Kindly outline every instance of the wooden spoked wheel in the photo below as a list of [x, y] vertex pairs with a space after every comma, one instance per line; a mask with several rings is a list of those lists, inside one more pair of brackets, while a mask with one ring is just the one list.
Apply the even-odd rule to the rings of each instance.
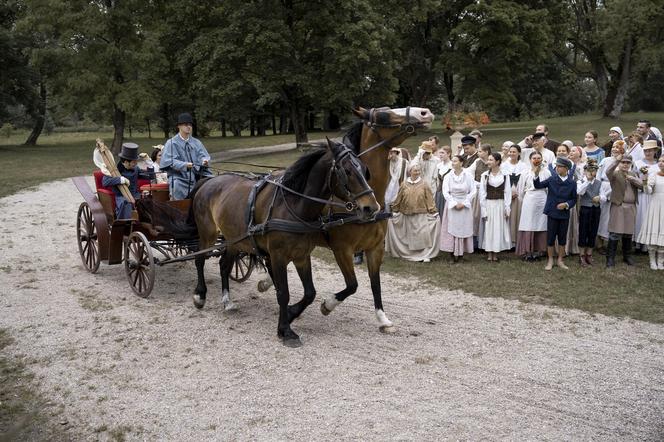
[[155, 277], [155, 269], [156, 265], [153, 258], [152, 250], [148, 241], [144, 234], [139, 232], [132, 232], [126, 241], [124, 252], [124, 261], [126, 274], [130, 285], [133, 291], [139, 296], [145, 298], [149, 296], [154, 285]]
[[79, 251], [84, 267], [91, 273], [95, 273], [99, 270], [100, 258], [97, 229], [89, 205], [84, 201], [79, 207], [77, 218], [77, 238]]
[[251, 274], [253, 270], [252, 260], [250, 255], [245, 253], [241, 253], [237, 255], [235, 260], [234, 265], [231, 271], [230, 278], [234, 281], [241, 283], [247, 280]]

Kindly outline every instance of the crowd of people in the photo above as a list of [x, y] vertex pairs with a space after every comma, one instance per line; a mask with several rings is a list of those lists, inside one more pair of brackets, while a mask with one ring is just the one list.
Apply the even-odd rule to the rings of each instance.
[[634, 266], [633, 253], [648, 253], [650, 269], [664, 271], [664, 161], [661, 132], [646, 120], [640, 120], [633, 132], [625, 134], [619, 126], [610, 128], [607, 142], [601, 144], [596, 130], [586, 131], [582, 147], [568, 140], [559, 143], [551, 139], [546, 125], [538, 125], [533, 133], [517, 143], [506, 140], [499, 149], [482, 142], [482, 134], [478, 129], [463, 137], [458, 147], [442, 146], [436, 135], [422, 142], [412, 160], [407, 150], [394, 147], [390, 152], [390, 182], [385, 196], [386, 208], [392, 212], [386, 237], [386, 251], [393, 256], [413, 261], [428, 262], [442, 252], [448, 252], [454, 262], [462, 261], [464, 255], [479, 249], [485, 251], [487, 261], [496, 262], [505, 251], [530, 262], [546, 257], [545, 270], [551, 270], [555, 265], [566, 270], [565, 256], [577, 255], [580, 267], [594, 266], [593, 251], [597, 249], [606, 256], [606, 267], [615, 267], [618, 248], [622, 250], [622, 262]]

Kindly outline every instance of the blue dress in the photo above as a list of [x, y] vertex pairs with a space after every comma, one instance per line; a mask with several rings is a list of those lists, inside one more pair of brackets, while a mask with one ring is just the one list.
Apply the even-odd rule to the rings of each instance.
[[[160, 162], [160, 171], [167, 173], [171, 198], [176, 200], [187, 198], [190, 192], [193, 188], [198, 178], [205, 176], [213, 176], [206, 167], [202, 165], [204, 160], [210, 161], [209, 154], [203, 145], [198, 139], [191, 137], [185, 141], [178, 133], [176, 135], [167, 141], [162, 152], [162, 156]], [[187, 169], [187, 163], [193, 163], [193, 169]]]

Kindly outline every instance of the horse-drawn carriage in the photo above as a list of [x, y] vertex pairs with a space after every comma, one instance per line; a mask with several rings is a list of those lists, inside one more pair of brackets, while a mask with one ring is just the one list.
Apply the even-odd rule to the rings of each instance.
[[[102, 172], [94, 171], [96, 190], [92, 190], [86, 177], [76, 177], [72, 180], [84, 199], [79, 207], [77, 215], [77, 239], [79, 251], [83, 265], [91, 273], [96, 273], [102, 261], [109, 265], [124, 264], [126, 274], [131, 288], [139, 297], [148, 297], [153, 289], [156, 276], [156, 267], [177, 262], [192, 260], [201, 254], [207, 257], [220, 256], [223, 245], [223, 237], [219, 237], [215, 245], [203, 251], [199, 251], [197, 234], [192, 231], [190, 235], [177, 235], [139, 219], [120, 220], [115, 218], [115, 198], [111, 189], [102, 185]], [[191, 204], [191, 199], [168, 201], [168, 188], [148, 183], [141, 183], [142, 198], [161, 201], [173, 210], [185, 217]], [[253, 269], [253, 261], [248, 254], [242, 254], [236, 258], [230, 278], [241, 283], [249, 277]]]
[[[242, 281], [248, 277], [257, 256], [261, 257], [275, 288], [279, 309], [277, 333], [286, 346], [300, 346], [301, 341], [290, 325], [313, 301], [316, 295], [312, 273], [311, 252], [316, 245], [332, 249], [347, 287], [322, 300], [320, 310], [326, 316], [357, 290], [357, 281], [353, 267], [353, 253], [360, 250], [365, 252], [376, 316], [381, 331], [390, 332], [395, 329], [383, 310], [380, 276], [388, 214], [380, 212], [389, 178], [388, 149], [399, 145], [419, 128], [431, 126], [433, 115], [427, 108], [399, 108], [357, 109], [353, 111], [360, 120], [345, 133], [342, 143], [331, 141], [307, 154], [281, 174], [266, 176], [258, 181], [227, 173], [210, 179], [195, 189], [196, 194], [191, 200], [169, 202], [165, 205], [181, 214], [190, 211], [189, 225], [195, 225], [196, 235], [185, 237], [172, 234], [182, 229], [155, 231], [155, 224], [131, 220], [115, 220], [102, 192], [93, 193], [83, 177], [73, 179], [85, 200], [79, 209], [77, 223], [79, 247], [83, 263], [89, 271], [96, 272], [102, 259], [110, 264], [124, 263], [131, 288], [141, 296], [148, 296], [153, 286], [155, 266], [195, 259], [199, 281], [194, 291], [193, 302], [197, 308], [204, 308], [207, 289], [204, 276], [205, 257], [220, 255], [220, 271], [222, 283], [222, 302], [226, 310], [233, 309], [228, 280]], [[291, 306], [286, 267], [290, 263], [294, 264], [304, 288], [304, 297]], [[156, 260], [152, 250], [157, 250], [165, 258]], [[332, 216], [325, 216], [327, 207], [335, 207]], [[218, 237], [222, 231], [227, 239]]]

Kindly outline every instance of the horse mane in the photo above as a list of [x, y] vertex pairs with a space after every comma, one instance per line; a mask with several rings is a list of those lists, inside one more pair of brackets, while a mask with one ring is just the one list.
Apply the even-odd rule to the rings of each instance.
[[351, 149], [356, 155], [360, 153], [361, 138], [364, 122], [362, 121], [357, 121], [348, 129], [346, 131], [343, 137], [343, 143]]
[[303, 192], [305, 188], [311, 171], [316, 163], [327, 153], [327, 149], [321, 148], [316, 148], [303, 155], [293, 164], [285, 170], [283, 177], [282, 184], [287, 187], [297, 192]]

